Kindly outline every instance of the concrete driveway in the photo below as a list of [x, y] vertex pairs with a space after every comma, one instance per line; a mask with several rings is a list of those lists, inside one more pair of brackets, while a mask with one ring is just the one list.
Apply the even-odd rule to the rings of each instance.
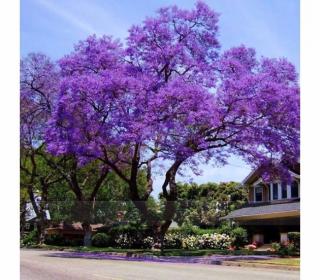
[[192, 279], [203, 280], [207, 279], [214, 280], [274, 280], [299, 279], [299, 271], [288, 271], [242, 267], [232, 267], [215, 265], [195, 264], [167, 263], [137, 262], [133, 261], [111, 260], [105, 260], [70, 258], [58, 257], [54, 256], [56, 252], [39, 250], [21, 250], [21, 280], [82, 280], [131, 280], [135, 279], [140, 280], [157, 280], [164, 279], [183, 280]]

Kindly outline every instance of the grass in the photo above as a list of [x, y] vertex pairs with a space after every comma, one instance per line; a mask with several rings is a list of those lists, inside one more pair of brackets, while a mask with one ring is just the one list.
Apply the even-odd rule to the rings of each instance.
[[260, 264], [275, 265], [284, 266], [288, 266], [299, 267], [300, 265], [300, 258], [296, 258], [297, 257], [293, 258], [276, 258], [268, 260], [259, 260], [245, 261], [247, 262]]
[[[103, 248], [95, 247], [73, 246], [75, 247], [66, 246], [42, 245], [29, 246], [29, 248], [35, 248], [53, 250], [63, 250], [83, 252], [89, 252], [104, 253], [102, 252], [111, 253], [118, 253], [135, 254], [150, 255], [159, 256], [161, 255], [160, 251], [157, 251], [149, 249], [125, 249], [109, 247]], [[206, 249], [196, 250], [174, 249], [164, 249], [164, 256], [199, 256], [222, 255], [269, 255], [272, 253], [244, 250], [246, 249], [232, 251], [228, 250]]]

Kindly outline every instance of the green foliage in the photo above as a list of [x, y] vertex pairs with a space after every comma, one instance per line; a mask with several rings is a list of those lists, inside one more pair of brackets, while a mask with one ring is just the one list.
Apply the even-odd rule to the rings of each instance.
[[300, 249], [300, 232], [289, 232], [288, 235], [289, 243], [285, 244], [276, 243], [272, 243], [272, 247], [278, 254], [282, 256], [286, 256], [299, 255]]
[[221, 217], [227, 214], [231, 211], [241, 206], [246, 202], [247, 196], [247, 190], [244, 188], [238, 188], [238, 183], [231, 182], [229, 183], [222, 183], [218, 184], [214, 183], [209, 183], [200, 185], [194, 184], [178, 184], [178, 191], [177, 212], [175, 220], [180, 226], [188, 224], [199, 226], [201, 228], [210, 228], [220, 226], [220, 217]]
[[112, 247], [113, 246], [123, 248], [144, 248], [145, 246], [144, 241], [143, 243], [145, 237], [152, 235], [152, 233], [150, 229], [149, 229], [145, 226], [138, 223], [135, 224], [133, 223], [130, 224], [122, 225], [112, 227], [107, 233], [110, 237]]
[[65, 246], [82, 246], [83, 244], [83, 240], [82, 238], [74, 239], [67, 239], [62, 236], [63, 235], [56, 234], [52, 234], [50, 235], [46, 235], [45, 238], [45, 243], [46, 245]]
[[296, 249], [294, 244], [292, 243], [284, 244], [276, 243], [272, 243], [272, 247], [275, 252], [276, 252], [281, 256], [291, 256], [296, 255], [298, 254], [297, 249]]
[[276, 242], [275, 242], [271, 244], [271, 248], [276, 252], [278, 252], [281, 248], [281, 244]]
[[177, 249], [182, 248], [182, 240], [184, 236], [180, 233], [167, 233], [164, 238], [164, 248], [169, 249]]
[[54, 245], [61, 246], [65, 245], [65, 238], [64, 240], [63, 236], [57, 234], [54, 234], [50, 235], [46, 235], [45, 238], [45, 244], [50, 245]]
[[231, 245], [231, 239], [228, 235], [224, 234], [219, 234], [215, 233], [213, 234], [191, 235], [182, 238], [182, 248], [191, 250], [198, 249], [220, 249], [224, 250], [229, 248]]
[[110, 236], [106, 235], [108, 234], [102, 233], [98, 233], [93, 236], [92, 241], [93, 246], [100, 247], [107, 247], [110, 243]]
[[281, 245], [280, 249], [278, 250], [278, 254], [281, 256], [291, 256], [296, 254], [296, 250], [294, 246], [294, 244], [290, 243], [286, 245]]
[[37, 244], [38, 237], [37, 230], [34, 230], [30, 232], [21, 240], [22, 245], [25, 246], [29, 246]]
[[221, 223], [219, 227], [218, 229], [217, 227], [217, 232], [222, 234], [222, 233], [226, 234], [231, 235], [231, 233], [234, 228], [229, 222], [224, 221], [224, 222]]
[[214, 233], [217, 231], [214, 229], [203, 229], [193, 225], [188, 224], [184, 224], [184, 225], [178, 228], [168, 230], [169, 233], [174, 233], [179, 234], [184, 236], [189, 235], [195, 235], [210, 234]]
[[298, 250], [300, 250], [300, 232], [290, 232], [289, 231], [288, 236], [289, 241], [293, 243], [294, 247]]
[[236, 247], [237, 249], [241, 247], [242, 247], [248, 243], [248, 236], [247, 232], [244, 228], [240, 227], [235, 227], [237, 228], [232, 229], [230, 233], [230, 235], [232, 239], [232, 245]]

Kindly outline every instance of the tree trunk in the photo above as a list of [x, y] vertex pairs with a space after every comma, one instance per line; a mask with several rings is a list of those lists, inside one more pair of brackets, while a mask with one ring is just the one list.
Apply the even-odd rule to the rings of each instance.
[[45, 240], [45, 233], [46, 223], [42, 220], [40, 219], [37, 223], [37, 243], [40, 245], [44, 244]]
[[89, 223], [82, 223], [82, 225], [84, 233], [83, 245], [87, 247], [92, 246], [92, 232], [91, 227]]

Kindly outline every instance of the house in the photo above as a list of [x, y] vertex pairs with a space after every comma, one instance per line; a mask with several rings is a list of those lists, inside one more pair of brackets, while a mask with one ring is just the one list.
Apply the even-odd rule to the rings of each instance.
[[300, 232], [300, 164], [296, 164], [289, 167], [289, 171], [292, 176], [291, 182], [286, 182], [282, 180], [275, 180], [267, 183], [262, 178], [262, 169], [258, 168], [250, 173], [244, 180], [240, 187], [248, 187], [248, 203], [241, 208], [231, 212], [221, 219], [232, 221], [247, 229], [250, 242], [256, 242], [262, 244], [269, 244], [273, 242], [277, 242], [284, 243], [288, 241], [288, 232]]
[[[24, 206], [24, 211], [23, 215], [24, 223], [24, 231], [31, 231], [36, 228], [38, 218], [31, 202], [27, 202]], [[41, 197], [42, 196], [35, 195], [35, 202], [38, 208], [39, 206], [40, 208]], [[45, 218], [48, 221], [52, 220], [51, 219], [50, 215], [49, 210], [44, 210]]]
[[[62, 237], [66, 239], [67, 240], [82, 240], [84, 236], [84, 231], [81, 222], [77, 222], [71, 223], [62, 222], [56, 225], [53, 225], [49, 227], [45, 230], [45, 234], [48, 236], [53, 235], [57, 235]], [[90, 225], [92, 233], [95, 234], [99, 228], [103, 227], [103, 224], [92, 224]]]

